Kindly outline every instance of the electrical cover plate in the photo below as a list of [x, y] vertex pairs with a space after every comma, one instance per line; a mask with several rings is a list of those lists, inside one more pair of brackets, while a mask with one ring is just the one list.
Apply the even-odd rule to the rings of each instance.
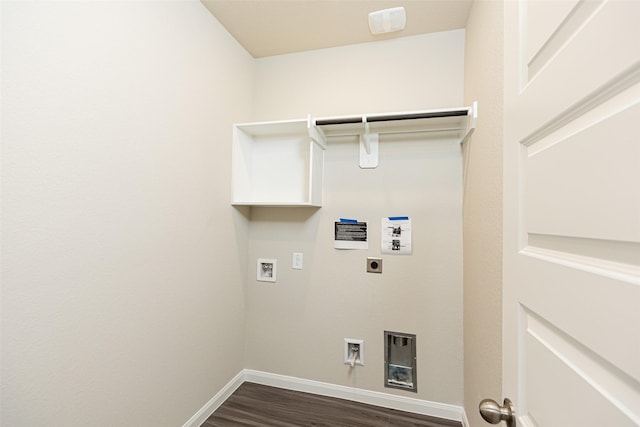
[[367, 260], [367, 272], [374, 273], [382, 273], [382, 258], [376, 257], [368, 257]]

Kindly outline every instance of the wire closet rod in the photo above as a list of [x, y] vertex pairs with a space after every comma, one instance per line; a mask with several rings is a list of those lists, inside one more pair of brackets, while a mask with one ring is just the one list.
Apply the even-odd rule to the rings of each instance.
[[[469, 114], [468, 109], [462, 109], [460, 110], [443, 111], [435, 112], [412, 113], [385, 115], [371, 116], [365, 116], [365, 122], [381, 122], [388, 121], [411, 120], [419, 119], [440, 118], [448, 117], [465, 116]], [[316, 125], [319, 126], [328, 125], [351, 124], [363, 123], [363, 116], [358, 117], [333, 118], [329, 119], [316, 119]]]

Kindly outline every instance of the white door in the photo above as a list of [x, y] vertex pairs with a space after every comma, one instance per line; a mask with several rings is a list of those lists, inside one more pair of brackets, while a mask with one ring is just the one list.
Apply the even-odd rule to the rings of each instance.
[[514, 1], [505, 2], [505, 54], [504, 273], [503, 317], [504, 327], [503, 366], [503, 391], [515, 404], [518, 426], [561, 427], [616, 427], [640, 425], [640, 0], [595, 1], [550, 0]]

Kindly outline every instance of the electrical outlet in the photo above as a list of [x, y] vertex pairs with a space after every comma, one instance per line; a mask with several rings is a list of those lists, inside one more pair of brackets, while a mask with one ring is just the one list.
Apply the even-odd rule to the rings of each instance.
[[376, 257], [368, 257], [367, 260], [367, 272], [374, 273], [382, 273], [382, 258]]
[[362, 340], [344, 338], [344, 364], [349, 364], [352, 368], [356, 365], [364, 366], [364, 341]]
[[295, 269], [301, 270], [303, 267], [303, 253], [301, 252], [295, 252], [293, 253], [292, 262], [292, 268]]

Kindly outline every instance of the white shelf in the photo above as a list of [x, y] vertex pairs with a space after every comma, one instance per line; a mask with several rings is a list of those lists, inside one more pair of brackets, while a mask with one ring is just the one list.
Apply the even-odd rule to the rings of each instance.
[[411, 111], [407, 112], [321, 118], [315, 120], [315, 124], [325, 139], [329, 141], [332, 137], [359, 136], [360, 150], [359, 166], [364, 169], [376, 168], [378, 164], [379, 147], [379, 138], [381, 134], [423, 133], [437, 134], [439, 136], [447, 135], [458, 139], [462, 144], [474, 132], [477, 118], [477, 102], [470, 107], [432, 110]]
[[315, 119], [314, 123], [324, 134], [328, 138], [339, 136], [347, 136], [360, 135], [368, 133], [386, 134], [403, 133], [435, 133], [454, 132], [463, 140], [470, 127], [475, 128], [475, 119], [477, 115], [477, 108], [475, 103], [472, 107], [455, 108], [434, 110], [425, 110], [365, 115], [328, 117]]
[[477, 103], [470, 107], [352, 116], [333, 117], [282, 121], [235, 124], [233, 132], [232, 188], [232, 204], [254, 206], [309, 206], [320, 207], [322, 202], [322, 185], [324, 162], [324, 149], [332, 137], [360, 136], [360, 168], [375, 168], [378, 163], [378, 138], [379, 134], [422, 133], [445, 134], [458, 138], [462, 144], [474, 131], [477, 118]]
[[324, 147], [310, 136], [314, 132], [310, 118], [298, 120], [239, 124], [234, 126], [232, 171], [232, 205], [267, 206], [321, 206], [322, 192], [322, 179], [324, 159]]

